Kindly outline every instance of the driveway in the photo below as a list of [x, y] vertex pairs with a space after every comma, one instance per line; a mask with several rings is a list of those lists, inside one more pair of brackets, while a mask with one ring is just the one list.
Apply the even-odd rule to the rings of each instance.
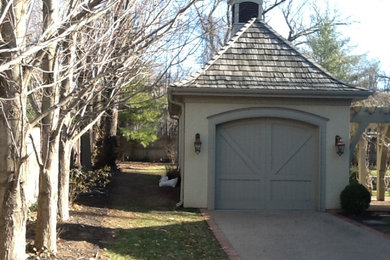
[[211, 217], [219, 227], [242, 260], [287, 260], [303, 260], [308, 259], [313, 260], [342, 260], [349, 259], [360, 260], [373, 259], [377, 260], [384, 259], [390, 259], [390, 239], [378, 232], [365, 227], [355, 225], [344, 220], [326, 213], [294, 211], [254, 212], [226, 211], [208, 211]]

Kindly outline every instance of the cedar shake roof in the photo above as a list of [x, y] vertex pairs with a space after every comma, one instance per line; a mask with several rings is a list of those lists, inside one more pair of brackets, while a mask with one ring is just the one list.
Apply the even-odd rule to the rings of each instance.
[[366, 89], [352, 86], [335, 78], [313, 61], [301, 54], [297, 49], [265, 23], [254, 18], [249, 21], [217, 54], [201, 71], [187, 79], [171, 86], [170, 91], [180, 93], [222, 92], [241, 93], [245, 91], [252, 93], [273, 95], [284, 94], [291, 95], [329, 97], [362, 98], [368, 97], [372, 93]]

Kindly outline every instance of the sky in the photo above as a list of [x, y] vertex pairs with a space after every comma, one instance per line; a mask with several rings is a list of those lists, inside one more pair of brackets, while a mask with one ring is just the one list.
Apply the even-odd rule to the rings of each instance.
[[[316, 0], [312, 0], [324, 11], [327, 7], [331, 10], [336, 10], [341, 17], [349, 19], [350, 24], [345, 26], [340, 26], [336, 29], [341, 33], [342, 37], [351, 39], [349, 44], [352, 48], [351, 54], [360, 55], [365, 53], [368, 60], [376, 60], [380, 62], [380, 68], [383, 73], [390, 76], [390, 28], [390, 0]], [[276, 8], [271, 13], [273, 17], [266, 17], [266, 22], [276, 31], [286, 38], [288, 34], [288, 29], [280, 10]], [[202, 66], [197, 56], [195, 54], [185, 62], [190, 65], [190, 74], [199, 71]], [[225, 15], [226, 6], [221, 6], [220, 15]], [[310, 12], [304, 12], [305, 18], [310, 19]], [[294, 3], [299, 4], [302, 0], [294, 0]]]
[[[367, 54], [368, 59], [375, 59], [380, 61], [381, 69], [388, 75], [390, 75], [390, 31], [388, 27], [390, 27], [390, 0], [328, 0], [330, 10], [337, 9], [341, 17], [349, 17], [349, 21], [354, 22], [347, 26], [343, 26], [338, 28], [344, 37], [350, 38], [350, 45], [354, 47], [353, 54]], [[284, 36], [286, 31], [283, 25], [283, 18], [276, 15], [269, 23], [274, 29]], [[325, 1], [317, 1], [317, 3], [322, 4], [325, 9]]]

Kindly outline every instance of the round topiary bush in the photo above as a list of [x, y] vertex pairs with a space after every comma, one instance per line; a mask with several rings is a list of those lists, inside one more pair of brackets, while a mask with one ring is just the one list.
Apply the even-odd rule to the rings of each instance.
[[369, 191], [361, 184], [354, 182], [345, 187], [345, 189], [341, 192], [340, 196], [341, 206], [345, 213], [350, 214], [358, 214], [362, 212], [368, 208], [370, 204], [371, 200], [371, 195]]

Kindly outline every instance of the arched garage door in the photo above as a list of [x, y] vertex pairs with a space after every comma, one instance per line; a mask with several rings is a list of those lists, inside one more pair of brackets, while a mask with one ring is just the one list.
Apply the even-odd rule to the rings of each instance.
[[299, 121], [269, 118], [259, 118], [241, 120], [225, 123], [217, 126], [216, 150], [215, 209], [244, 209], [248, 210], [269, 209], [316, 209], [318, 199], [317, 192], [319, 147], [317, 127]]

